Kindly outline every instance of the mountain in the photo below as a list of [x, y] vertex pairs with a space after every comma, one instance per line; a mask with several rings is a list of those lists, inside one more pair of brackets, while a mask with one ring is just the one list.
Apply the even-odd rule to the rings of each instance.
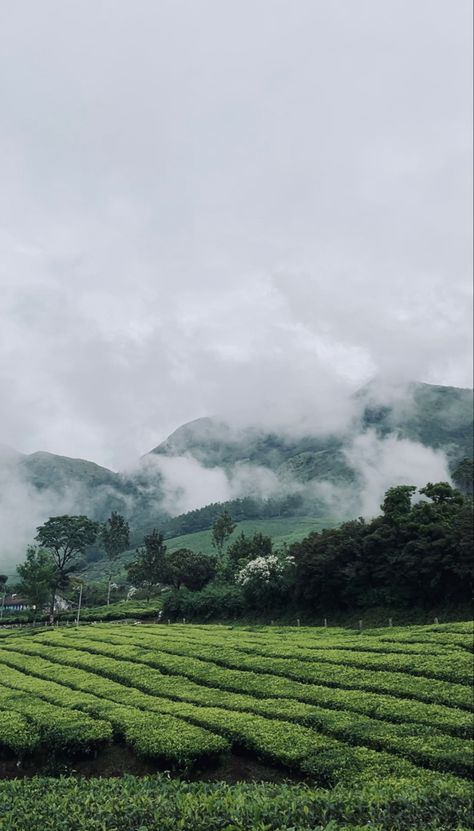
[[382, 436], [393, 431], [403, 437], [432, 448], [445, 450], [453, 464], [465, 457], [473, 457], [473, 390], [460, 388], [431, 385], [422, 383], [412, 383], [406, 387], [406, 394], [390, 406], [377, 404], [377, 392], [370, 384], [358, 394], [364, 405], [363, 415], [361, 421], [363, 430], [373, 425]]
[[[368, 384], [353, 397], [347, 429], [339, 434], [292, 435], [290, 427], [284, 432], [269, 432], [261, 428], [236, 429], [216, 418], [202, 418], [182, 426], [138, 462], [133, 473], [117, 473], [89, 461], [42, 452], [25, 455], [0, 445], [0, 518], [4, 548], [11, 551], [24, 545], [33, 538], [35, 528], [50, 516], [62, 513], [86, 514], [97, 520], [105, 520], [112, 510], [119, 511], [131, 522], [133, 546], [139, 544], [146, 532], [157, 526], [168, 536], [207, 529], [222, 509], [221, 503], [230, 499], [229, 508], [237, 520], [298, 516], [341, 518], [360, 510], [351, 496], [360, 494], [366, 485], [362, 480], [360, 469], [349, 451], [355, 440], [375, 436], [381, 439], [397, 436], [446, 453], [452, 470], [464, 457], [472, 457], [473, 417], [473, 390], [414, 383], [402, 388], [386, 388], [378, 382]], [[196, 509], [185, 514], [174, 509], [164, 462], [178, 458], [193, 463], [182, 481], [172, 483], [176, 495], [191, 482], [197, 492]], [[217, 499], [206, 498], [198, 480], [202, 472], [220, 471], [229, 488]], [[371, 476], [379, 463], [376, 457], [369, 460]], [[378, 504], [378, 492], [372, 504]]]
[[[181, 426], [165, 441], [152, 450], [150, 455], [171, 457], [182, 456], [192, 457], [206, 468], [220, 467], [229, 470], [239, 464], [258, 465], [276, 472], [282, 476], [291, 475], [303, 482], [318, 479], [336, 482], [353, 480], [355, 474], [344, 452], [354, 436], [372, 429], [380, 438], [391, 434], [436, 449], [444, 450], [453, 466], [463, 458], [473, 456], [473, 390], [414, 383], [402, 388], [385, 390], [376, 384], [368, 384], [353, 397], [354, 415], [343, 433], [323, 436], [312, 435], [292, 437], [290, 432], [283, 434], [269, 433], [257, 428], [234, 430], [228, 425], [216, 419], [202, 418]], [[384, 402], [388, 395], [389, 403]]]

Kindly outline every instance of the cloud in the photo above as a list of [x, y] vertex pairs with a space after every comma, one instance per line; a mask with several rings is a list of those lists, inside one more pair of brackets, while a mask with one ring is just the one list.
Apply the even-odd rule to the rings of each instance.
[[13, 574], [17, 563], [25, 557], [27, 546], [33, 542], [37, 527], [47, 520], [50, 516], [76, 512], [78, 493], [75, 487], [66, 487], [59, 493], [53, 489], [39, 491], [22, 476], [19, 468], [14, 461], [6, 462], [3, 458], [0, 467], [0, 526], [2, 530], [1, 570], [8, 574]]
[[349, 2], [274, 0], [270, 16], [266, 0], [249, 0], [233, 5], [213, 0], [130, 4], [122, 0], [103, 0], [94, 4], [65, 4], [59, 0], [19, 0], [5, 11], [0, 34], [0, 258], [0, 440], [28, 453], [39, 449], [88, 458], [115, 468], [126, 466], [182, 423], [202, 415], [219, 414], [239, 425], [258, 423], [270, 429], [332, 430], [348, 422], [348, 395], [373, 375], [465, 385], [471, 384], [471, 40], [471, 4], [464, 0], [448, 5], [442, 0]]
[[359, 480], [359, 507], [361, 516], [369, 517], [378, 516], [383, 495], [389, 487], [405, 484], [421, 487], [430, 482], [451, 481], [447, 458], [444, 452], [434, 450], [419, 443], [400, 438], [394, 434], [380, 439], [372, 429], [355, 437], [345, 452], [349, 464], [356, 470]]

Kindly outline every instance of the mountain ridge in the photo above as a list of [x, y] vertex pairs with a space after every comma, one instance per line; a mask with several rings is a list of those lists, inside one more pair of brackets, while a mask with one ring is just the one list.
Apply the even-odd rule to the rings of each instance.
[[[380, 396], [376, 385], [368, 385], [356, 393], [354, 410], [345, 432], [297, 436], [289, 429], [284, 434], [257, 426], [237, 429], [218, 418], [204, 417], [184, 424], [139, 460], [135, 470], [126, 472], [113, 471], [92, 461], [40, 451], [28, 454], [0, 447], [0, 479], [3, 491], [0, 500], [14, 483], [18, 493], [13, 502], [21, 511], [33, 501], [36, 509], [29, 512], [37, 524], [58, 513], [84, 513], [103, 522], [113, 509], [123, 514], [130, 522], [137, 542], [142, 534], [185, 512], [171, 509], [170, 486], [166, 476], [166, 461], [180, 459], [193, 463], [186, 475], [191, 482], [203, 473], [219, 470], [232, 491], [222, 493], [222, 499], [209, 499], [201, 506], [246, 497], [253, 499], [252, 517], [261, 499], [286, 500], [285, 511], [315, 515], [328, 515], [321, 494], [324, 490], [342, 488], [346, 494], [359, 483], [357, 470], [348, 450], [353, 438], [376, 436], [379, 441], [395, 436], [446, 453], [451, 469], [465, 457], [472, 457], [472, 389], [413, 383], [405, 392], [395, 390], [392, 398]], [[274, 489], [269, 493], [258, 492], [263, 477]], [[187, 484], [175, 483], [176, 495]], [[12, 510], [11, 499], [6, 508]]]

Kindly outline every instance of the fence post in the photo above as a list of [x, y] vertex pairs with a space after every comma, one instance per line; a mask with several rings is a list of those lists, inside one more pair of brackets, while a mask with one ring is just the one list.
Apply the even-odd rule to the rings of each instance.
[[297, 627], [300, 627], [300, 620], [298, 617], [297, 622]]
[[324, 618], [324, 628], [327, 628], [328, 623], [327, 622], [327, 618]]
[[359, 629], [362, 630], [363, 626], [363, 620], [361, 619], [359, 619]]
[[392, 627], [393, 623], [392, 618], [389, 618], [389, 627]]
[[435, 617], [434, 620], [434, 624], [436, 625], [440, 624], [439, 623], [438, 617]]

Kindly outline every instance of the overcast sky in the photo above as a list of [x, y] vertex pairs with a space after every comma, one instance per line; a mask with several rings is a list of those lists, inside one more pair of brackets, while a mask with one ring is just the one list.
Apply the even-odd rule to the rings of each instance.
[[310, 413], [326, 418], [342, 388], [353, 389], [373, 375], [471, 387], [471, 31], [472, 0], [67, 0], [17, 0], [0, 4], [0, 441], [27, 453], [39, 449], [85, 457], [116, 468], [150, 449], [181, 423], [205, 414], [234, 412], [248, 421], [292, 421]]

